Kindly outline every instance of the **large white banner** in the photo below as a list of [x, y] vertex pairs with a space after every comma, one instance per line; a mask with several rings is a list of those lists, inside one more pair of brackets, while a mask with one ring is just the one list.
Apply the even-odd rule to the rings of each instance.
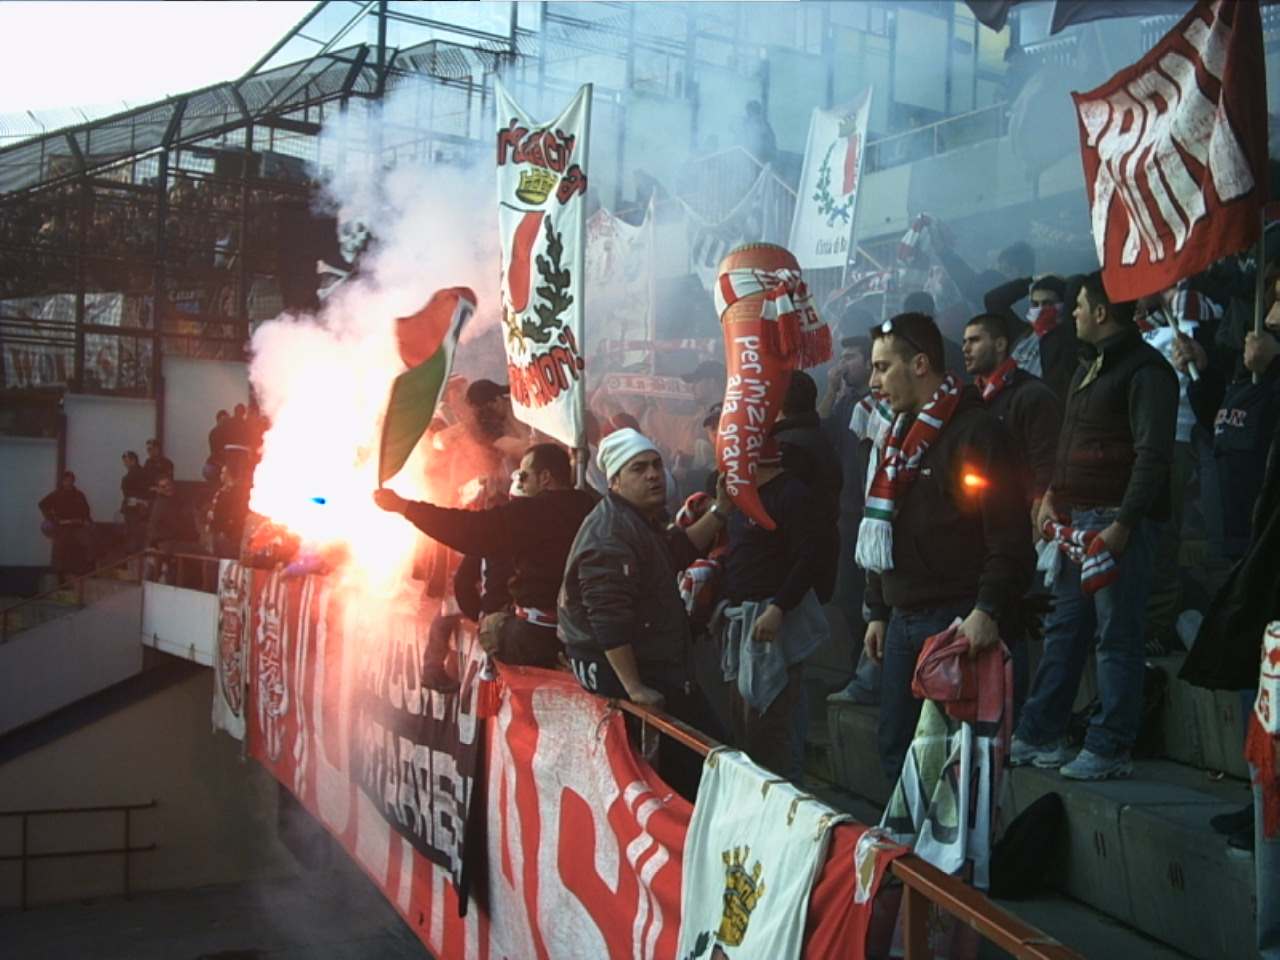
[[[588, 299], [592, 307], [592, 342], [590, 346], [594, 360], [608, 343], [652, 341], [655, 337], [652, 310], [654, 212], [651, 206], [642, 224], [634, 227], [601, 207], [586, 223], [587, 238], [585, 267]], [[639, 351], [625, 351], [613, 357], [613, 367], [630, 367], [649, 358], [652, 354]], [[593, 377], [601, 373], [596, 368]]]
[[584, 372], [583, 313], [587, 155], [591, 86], [583, 86], [560, 116], [545, 124], [531, 119], [497, 83], [497, 182], [502, 255], [501, 289], [505, 346], [513, 411], [520, 420], [569, 446], [580, 446], [583, 441], [582, 397]]
[[801, 181], [788, 246], [805, 270], [845, 266], [852, 245], [858, 193], [861, 180], [872, 93], [870, 88], [852, 108], [827, 111], [814, 109], [810, 123]]

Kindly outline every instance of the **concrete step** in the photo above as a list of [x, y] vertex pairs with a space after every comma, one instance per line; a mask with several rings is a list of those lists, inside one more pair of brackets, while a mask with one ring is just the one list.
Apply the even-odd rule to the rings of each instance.
[[1211, 691], [1193, 686], [1177, 678], [1186, 654], [1172, 654], [1166, 657], [1149, 658], [1149, 663], [1165, 671], [1169, 681], [1166, 689], [1162, 721], [1164, 755], [1183, 764], [1224, 773], [1243, 780], [1248, 778], [1247, 767], [1243, 758], [1243, 744], [1247, 717], [1239, 693], [1226, 691]]
[[[1235, 810], [1250, 801], [1245, 783], [1231, 778], [1217, 779], [1205, 770], [1166, 760], [1138, 761], [1133, 779], [1084, 784], [1064, 780], [1057, 772], [1023, 768], [1010, 771], [1009, 819], [1049, 791], [1061, 794], [1066, 805], [1068, 836], [1055, 885], [1062, 893], [1187, 954], [1207, 960], [1253, 956], [1253, 860], [1230, 855], [1223, 839], [1208, 827], [1211, 816]], [[882, 807], [891, 789], [880, 771], [876, 749], [876, 708], [851, 705], [828, 705], [829, 765], [839, 787]]]

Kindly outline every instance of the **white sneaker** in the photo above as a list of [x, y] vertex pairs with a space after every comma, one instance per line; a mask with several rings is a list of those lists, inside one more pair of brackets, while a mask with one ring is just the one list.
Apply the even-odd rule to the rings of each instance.
[[1032, 744], [1019, 738], [1015, 735], [1012, 739], [1009, 760], [1011, 766], [1020, 766], [1031, 765], [1041, 769], [1052, 769], [1059, 768], [1068, 762], [1070, 754], [1064, 741], [1042, 745]]

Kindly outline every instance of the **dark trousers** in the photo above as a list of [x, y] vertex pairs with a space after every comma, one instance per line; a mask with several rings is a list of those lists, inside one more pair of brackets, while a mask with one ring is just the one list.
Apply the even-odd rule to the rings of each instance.
[[963, 619], [972, 609], [971, 602], [925, 609], [893, 610], [888, 626], [884, 645], [878, 737], [879, 756], [883, 771], [891, 783], [896, 783], [915, 732], [923, 702], [912, 695], [911, 684], [919, 655], [927, 638], [946, 629], [958, 617]]
[[[704, 693], [692, 676], [685, 678], [670, 676], [645, 681], [664, 695], [666, 701], [663, 709], [671, 716], [691, 726], [717, 741], [724, 742], [727, 738]], [[696, 800], [704, 759], [701, 755], [664, 734], [658, 734], [655, 768], [661, 778], [691, 803]], [[628, 715], [628, 726], [636, 740], [641, 726], [638, 719]]]
[[736, 680], [729, 683], [729, 697], [733, 727], [733, 744], [743, 750], [759, 765], [789, 779], [797, 780], [804, 774], [796, 760], [803, 757], [803, 744], [793, 744], [795, 732], [794, 714], [802, 707], [803, 663], [797, 663], [787, 669], [787, 682], [785, 687], [763, 712], [756, 710], [741, 695]]

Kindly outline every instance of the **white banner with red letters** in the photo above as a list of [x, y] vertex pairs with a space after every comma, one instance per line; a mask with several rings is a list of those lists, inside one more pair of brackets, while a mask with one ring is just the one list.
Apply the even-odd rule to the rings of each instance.
[[814, 108], [811, 116], [802, 174], [788, 246], [804, 270], [845, 266], [853, 246], [858, 193], [861, 182], [872, 93], [869, 88], [851, 108], [827, 111]]
[[[463, 642], [461, 696], [427, 691], [418, 677], [429, 618], [380, 604], [360, 608], [325, 577], [293, 578], [231, 564], [223, 568], [224, 610], [237, 609], [242, 581], [250, 583], [245, 658], [249, 673], [245, 715], [249, 754], [283, 783], [363, 868], [434, 956], [480, 960], [612, 957], [677, 960], [682, 914], [682, 872], [693, 809], [636, 756], [620, 713], [607, 701], [582, 691], [570, 673], [502, 666], [496, 681], [471, 672], [470, 640]], [[884, 867], [900, 851], [859, 845], [865, 826], [840, 824], [809, 899], [804, 928], [805, 957], [861, 956]], [[768, 882], [784, 890], [788, 880], [772, 867]], [[466, 863], [462, 895], [456, 885], [459, 859]]]
[[1085, 179], [1091, 206], [1094, 241], [1108, 294], [1114, 301], [1128, 301], [1163, 290], [1253, 243], [1258, 236], [1260, 211], [1267, 199], [1267, 120], [1261, 20], [1257, 0], [1202, 0], [1142, 58], [1090, 92], [1072, 94], [1077, 109]]
[[546, 124], [531, 119], [497, 81], [497, 183], [502, 259], [501, 289], [503, 334], [513, 409], [517, 418], [568, 446], [578, 447], [583, 443], [582, 397], [584, 368], [583, 313], [587, 163], [591, 86], [585, 84], [559, 116]]

